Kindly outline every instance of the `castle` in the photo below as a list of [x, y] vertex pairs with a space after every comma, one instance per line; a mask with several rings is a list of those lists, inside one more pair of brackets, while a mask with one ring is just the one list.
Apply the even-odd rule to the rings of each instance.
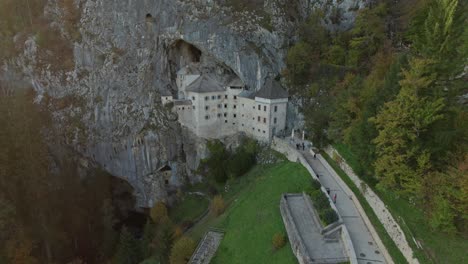
[[177, 100], [171, 95], [163, 94], [161, 98], [164, 105], [173, 103], [173, 109], [178, 115], [179, 122], [201, 138], [216, 139], [242, 132], [260, 141], [270, 141], [273, 136], [283, 132], [286, 126], [286, 117], [288, 98], [288, 94], [277, 81], [271, 79], [267, 80], [261, 89], [256, 92], [247, 90], [240, 78], [234, 75], [230, 76], [222, 81], [212, 73], [201, 73], [196, 66], [191, 64], [184, 67], [178, 71], [176, 81], [178, 89]]

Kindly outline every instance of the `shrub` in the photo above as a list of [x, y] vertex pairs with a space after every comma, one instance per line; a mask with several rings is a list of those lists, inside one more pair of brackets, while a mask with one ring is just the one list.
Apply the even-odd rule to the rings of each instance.
[[174, 245], [171, 250], [170, 259], [170, 263], [173, 264], [185, 264], [189, 261], [192, 254], [195, 249], [195, 242], [191, 239], [187, 237], [183, 237], [177, 241]]
[[312, 188], [315, 190], [317, 190], [321, 188], [321, 186], [320, 182], [314, 179], [312, 179]]
[[318, 190], [316, 190], [311, 193], [311, 197], [314, 204], [314, 205], [318, 211], [320, 211], [322, 210], [330, 207], [328, 198], [327, 197], [320, 189]]
[[225, 209], [225, 205], [224, 200], [221, 195], [216, 195], [213, 200], [211, 206], [212, 212], [214, 212], [216, 216], [218, 216], [223, 213]]
[[168, 214], [168, 212], [166, 206], [163, 202], [158, 202], [151, 208], [150, 215], [150, 216], [154, 223], [157, 224], [161, 222], [169, 219]]
[[286, 240], [284, 235], [281, 233], [275, 233], [272, 239], [273, 248], [276, 250], [280, 249], [281, 248], [286, 244]]
[[331, 208], [327, 208], [320, 212], [320, 217], [322, 221], [323, 221], [325, 225], [328, 225], [338, 220], [338, 216], [335, 211]]

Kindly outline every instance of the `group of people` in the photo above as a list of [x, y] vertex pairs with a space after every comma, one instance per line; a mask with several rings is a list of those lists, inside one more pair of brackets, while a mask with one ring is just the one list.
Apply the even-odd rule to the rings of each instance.
[[305, 149], [305, 144], [304, 143], [300, 144], [302, 143], [296, 143], [296, 149], [299, 150], [302, 148], [303, 152]]

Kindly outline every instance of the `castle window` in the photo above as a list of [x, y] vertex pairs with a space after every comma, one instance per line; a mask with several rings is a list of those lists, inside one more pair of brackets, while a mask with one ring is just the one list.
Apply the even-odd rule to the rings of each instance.
[[264, 135], [265, 133], [265, 131], [263, 130]]
[[261, 110], [261, 105], [258, 105], [258, 110]]
[[237, 115], [235, 114], [233, 114], [233, 116], [235, 119]]
[[193, 108], [191, 109], [195, 109], [195, 105], [191, 107]]
[[274, 106], [274, 112], [277, 112], [278, 108], [278, 106]]
[[221, 99], [221, 95], [218, 95], [217, 98], [220, 99]]
[[226, 104], [224, 104], [224, 108], [227, 108], [229, 106]]
[[238, 107], [235, 105], [232, 107], [235, 109]]
[[226, 121], [225, 119], [225, 123], [228, 123], [227, 119]]
[[237, 99], [237, 96], [234, 96], [234, 99]]
[[167, 184], [168, 186], [169, 182], [166, 178], [165, 183], [166, 186]]
[[218, 113], [217, 116], [220, 117], [221, 117], [221, 113]]
[[205, 110], [209, 110], [209, 106], [205, 106]]
[[258, 129], [258, 132], [260, 132], [260, 129]]
[[261, 118], [262, 117], [258, 116], [257, 121], [260, 122]]
[[206, 115], [205, 118], [207, 121], [209, 119], [209, 115]]
[[277, 122], [277, 118], [275, 116], [274, 120], [274, 124], [278, 123]]
[[182, 110], [185, 110], [185, 107], [182, 107]]
[[264, 111], [268, 110], [267, 109], [266, 105], [265, 107], [264, 105]]
[[192, 100], [195, 100], [195, 98], [196, 97], [192, 96]]
[[237, 123], [232, 123], [234, 125]]
[[223, 106], [220, 104], [217, 105], [219, 109], [220, 108]]
[[263, 122], [266, 123], [266, 118], [265, 119], [264, 117]]
[[224, 117], [227, 117], [227, 113], [224, 113]]
[[253, 109], [255, 109], [255, 106], [253, 106]]
[[214, 100], [216, 99], [216, 96], [212, 96], [211, 99]]
[[244, 127], [244, 124], [241, 125]]
[[206, 96], [205, 99], [205, 101], [208, 101], [209, 100], [209, 96]]
[[225, 99], [228, 99], [228, 95], [225, 95]]

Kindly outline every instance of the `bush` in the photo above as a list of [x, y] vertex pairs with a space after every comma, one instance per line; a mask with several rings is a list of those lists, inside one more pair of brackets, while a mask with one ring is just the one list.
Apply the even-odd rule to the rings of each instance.
[[275, 233], [272, 239], [273, 248], [276, 250], [280, 249], [281, 248], [286, 244], [286, 240], [284, 235], [281, 233]]
[[313, 190], [318, 190], [322, 187], [321, 186], [320, 182], [314, 179], [312, 179], [312, 186]]
[[213, 200], [211, 206], [212, 212], [214, 212], [216, 216], [217, 216], [221, 215], [224, 211], [225, 209], [225, 205], [224, 200], [221, 195], [216, 195]]
[[327, 208], [320, 212], [320, 217], [322, 221], [323, 221], [325, 225], [328, 225], [338, 220], [338, 216], [336, 212], [331, 208]]
[[314, 205], [318, 211], [320, 211], [322, 210], [330, 207], [329, 202], [329, 200], [325, 194], [319, 189], [320, 190], [316, 190], [311, 193], [311, 197], [314, 204]]
[[163, 202], [158, 202], [151, 208], [150, 212], [150, 216], [154, 223], [157, 224], [161, 222], [169, 219], [168, 214], [168, 212], [166, 206]]
[[189, 261], [192, 254], [195, 249], [195, 242], [191, 239], [187, 237], [183, 237], [177, 241], [174, 245], [171, 250], [170, 259], [170, 263], [173, 264], [185, 264]]

